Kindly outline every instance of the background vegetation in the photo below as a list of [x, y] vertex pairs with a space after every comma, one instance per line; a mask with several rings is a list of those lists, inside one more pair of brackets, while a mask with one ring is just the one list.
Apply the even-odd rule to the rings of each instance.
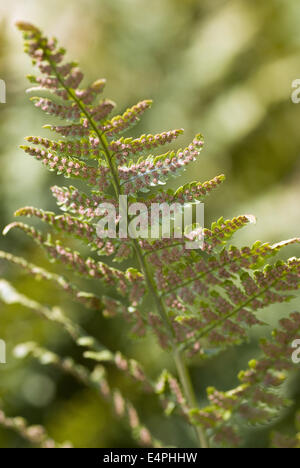
[[[108, 78], [107, 95], [118, 103], [117, 112], [144, 98], [154, 98], [154, 106], [134, 131], [138, 134], [184, 127], [187, 133], [180, 139], [183, 146], [199, 131], [205, 135], [206, 145], [199, 162], [186, 172], [181, 181], [205, 180], [223, 172], [227, 175], [227, 182], [209, 198], [206, 207], [206, 224], [221, 215], [231, 217], [245, 212], [257, 215], [257, 225], [244, 230], [236, 239], [239, 245], [257, 240], [275, 241], [299, 235], [300, 229], [300, 131], [300, 107], [291, 102], [291, 82], [300, 76], [300, 5], [298, 0], [271, 0], [264, 2], [257, 0], [106, 0], [51, 0], [12, 0], [0, 4], [0, 78], [7, 82], [7, 104], [0, 104], [0, 229], [11, 221], [14, 210], [21, 206], [34, 204], [45, 209], [56, 208], [48, 187], [59, 181], [18, 148], [25, 135], [45, 135], [43, 115], [30, 104], [24, 92], [27, 85], [25, 75], [31, 71], [29, 60], [22, 52], [21, 38], [13, 26], [14, 20], [21, 19], [35, 23], [48, 34], [57, 36], [69, 51], [69, 56], [79, 60], [88, 82], [102, 76]], [[0, 304], [0, 337], [8, 343], [8, 364], [0, 366], [0, 397], [10, 415], [23, 414], [32, 423], [43, 423], [53, 437], [59, 441], [70, 439], [79, 447], [129, 447], [135, 445], [126, 428], [112, 416], [106, 404], [102, 404], [93, 392], [80, 387], [73, 380], [29, 360], [21, 363], [14, 360], [11, 351], [18, 342], [34, 340], [60, 354], [77, 355], [68, 337], [55, 326], [51, 326], [29, 311], [18, 306], [5, 306]], [[103, 321], [100, 317], [70, 303], [65, 296], [49, 284], [35, 282], [15, 268], [0, 262], [0, 276], [12, 280], [18, 289], [46, 304], [61, 304], [66, 313], [81, 320], [89, 330], [96, 330], [110, 348], [124, 350], [128, 356], [137, 356], [144, 364], [150, 375], [156, 375], [163, 365], [172, 366], [150, 337], [146, 342], [130, 341], [119, 322]], [[200, 403], [207, 385], [214, 385], [225, 390], [235, 385], [237, 372], [255, 355], [255, 343], [259, 337], [254, 329], [248, 345], [231, 351], [204, 366], [194, 359], [192, 371]], [[138, 388], [112, 369], [111, 377], [135, 403], [153, 433], [168, 443], [182, 445], [192, 444], [191, 434], [186, 433], [177, 419], [161, 420], [157, 403], [140, 395]], [[1, 248], [21, 254], [34, 263], [46, 266], [47, 260], [35, 246], [18, 232], [0, 240]], [[248, 429], [247, 446], [268, 447], [268, 431], [274, 428], [292, 432], [294, 406], [271, 427]], [[263, 316], [272, 326], [284, 315], [300, 306], [297, 301], [290, 304], [266, 309]], [[0, 447], [20, 447], [25, 445], [14, 433], [0, 430]], [[296, 407], [300, 407], [299, 375], [290, 380], [286, 393], [296, 399]], [[285, 254], [299, 256], [299, 247], [291, 247]]]

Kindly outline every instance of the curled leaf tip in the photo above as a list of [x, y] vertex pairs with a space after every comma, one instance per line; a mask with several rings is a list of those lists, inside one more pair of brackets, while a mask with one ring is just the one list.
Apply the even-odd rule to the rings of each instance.
[[5, 237], [13, 227], [13, 223], [9, 224], [3, 229], [2, 233]]

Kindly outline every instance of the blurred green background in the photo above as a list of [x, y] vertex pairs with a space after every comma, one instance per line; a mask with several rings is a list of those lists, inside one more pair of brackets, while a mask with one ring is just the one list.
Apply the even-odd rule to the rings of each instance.
[[[117, 102], [117, 113], [143, 98], [153, 98], [154, 105], [134, 131], [134, 135], [184, 127], [185, 133], [180, 142], [183, 147], [199, 131], [205, 135], [206, 145], [199, 162], [187, 171], [180, 182], [203, 180], [225, 172], [227, 182], [206, 201], [206, 225], [217, 217], [251, 213], [257, 215], [257, 224], [241, 232], [236, 239], [238, 246], [256, 240], [275, 241], [300, 235], [300, 130], [300, 106], [291, 102], [292, 81], [300, 77], [300, 5], [298, 0], [230, 0], [63, 0], [9, 0], [0, 0], [0, 77], [7, 83], [7, 104], [0, 104], [0, 229], [11, 221], [16, 208], [31, 204], [47, 210], [56, 208], [48, 188], [56, 183], [64, 185], [65, 181], [49, 173], [18, 148], [26, 135], [45, 135], [41, 127], [47, 120], [29, 102], [24, 90], [28, 86], [25, 76], [32, 71], [29, 59], [23, 54], [21, 38], [13, 24], [18, 19], [33, 22], [49, 35], [55, 35], [68, 50], [68, 56], [79, 60], [87, 82], [102, 77], [107, 77], [106, 96]], [[8, 363], [0, 366], [0, 401], [10, 415], [22, 414], [32, 423], [43, 423], [58, 442], [69, 438], [78, 447], [129, 447], [135, 445], [125, 425], [113, 417], [108, 406], [87, 390], [65, 376], [32, 361], [16, 362], [11, 352], [16, 343], [33, 340], [63, 355], [79, 356], [68, 337], [55, 326], [44, 322], [29, 311], [18, 306], [0, 306], [0, 338], [5, 339], [8, 347]], [[34, 282], [16, 268], [0, 262], [0, 276], [11, 280], [17, 289], [48, 305], [60, 304], [66, 313], [80, 320], [86, 328], [95, 331], [112, 350], [119, 349], [141, 360], [151, 376], [156, 376], [163, 365], [174, 366], [150, 338], [145, 342], [131, 341], [118, 321], [104, 321], [98, 316], [70, 303], [65, 296], [49, 284]], [[257, 352], [255, 345], [260, 332], [253, 330], [249, 344], [229, 352], [205, 365], [193, 360], [192, 372], [200, 403], [208, 384], [227, 390], [237, 383], [236, 374]], [[152, 398], [141, 395], [140, 389], [111, 368], [111, 381], [132, 397], [143, 419], [156, 436], [171, 444], [192, 446], [192, 436], [177, 418], [161, 418], [157, 403]], [[268, 447], [270, 430], [274, 428], [292, 432], [293, 411], [300, 406], [299, 375], [294, 375], [286, 388], [286, 393], [297, 402], [268, 428], [247, 429], [247, 447]], [[32, 262], [46, 267], [47, 259], [20, 233], [11, 233], [8, 237], [0, 239], [1, 248], [23, 255]], [[266, 309], [261, 315], [273, 326], [280, 317], [300, 308], [299, 300], [286, 305]], [[27, 445], [13, 433], [0, 429], [0, 447], [22, 447]], [[285, 256], [300, 255], [299, 248], [292, 247], [285, 251]]]

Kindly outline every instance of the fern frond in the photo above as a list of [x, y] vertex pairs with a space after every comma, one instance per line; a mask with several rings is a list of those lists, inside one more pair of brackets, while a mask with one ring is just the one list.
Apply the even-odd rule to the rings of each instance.
[[[207, 447], [207, 435], [213, 434], [214, 443], [234, 445], [238, 443], [238, 436], [235, 430], [236, 417], [256, 424], [268, 420], [287, 402], [280, 396], [262, 386], [274, 387], [281, 382], [281, 372], [288, 368], [287, 355], [282, 345], [287, 345], [287, 334], [295, 331], [300, 317], [295, 313], [288, 322], [281, 322], [283, 329], [272, 337], [276, 342], [261, 343], [266, 357], [259, 363], [251, 363], [250, 370], [240, 375], [241, 385], [229, 392], [222, 392], [212, 388], [208, 390], [209, 405], [202, 410], [198, 409], [184, 357], [197, 354], [203, 357], [210, 357], [229, 347], [247, 340], [249, 327], [262, 324], [258, 311], [269, 305], [290, 300], [300, 284], [300, 260], [295, 258], [268, 266], [266, 262], [287, 245], [300, 243], [297, 238], [273, 245], [257, 242], [251, 247], [237, 248], [228, 244], [233, 235], [245, 226], [256, 221], [251, 214], [225, 220], [221, 218], [208, 229], [193, 224], [180, 239], [176, 239], [174, 228], [170, 239], [137, 238], [106, 241], [98, 239], [94, 224], [99, 216], [98, 205], [107, 201], [117, 208], [120, 195], [129, 195], [129, 201], [145, 203], [147, 209], [154, 203], [178, 203], [181, 211], [188, 205], [197, 204], [224, 180], [223, 174], [203, 183], [199, 181], [184, 185], [176, 190], [162, 188], [173, 176], [178, 177], [190, 163], [196, 160], [203, 147], [203, 137], [199, 133], [187, 148], [156, 155], [151, 153], [160, 145], [170, 143], [181, 134], [181, 130], [125, 138], [120, 135], [132, 126], [151, 105], [151, 101], [142, 101], [117, 117], [107, 118], [115, 105], [106, 98], [98, 100], [106, 82], [101, 79], [86, 88], [80, 88], [83, 75], [76, 62], [63, 62], [65, 51], [57, 45], [57, 41], [45, 38], [37, 28], [26, 23], [18, 23], [24, 34], [26, 50], [42, 75], [29, 77], [33, 87], [35, 105], [47, 113], [63, 120], [62, 125], [51, 124], [46, 127], [63, 136], [57, 141], [40, 137], [28, 137], [26, 141], [36, 146], [23, 146], [25, 151], [42, 162], [49, 169], [68, 178], [80, 179], [92, 188], [85, 193], [73, 187], [53, 187], [52, 192], [63, 215], [27, 207], [18, 211], [16, 215], [37, 216], [56, 230], [83, 240], [101, 253], [112, 254], [112, 261], [137, 263], [139, 268], [117, 269], [91, 258], [87, 258], [24, 223], [13, 223], [5, 229], [5, 233], [15, 227], [25, 232], [47, 252], [52, 260], [61, 262], [86, 278], [99, 279], [102, 285], [117, 292], [117, 299], [110, 298], [109, 294], [101, 298], [106, 316], [120, 315], [132, 324], [137, 335], [143, 335], [149, 331], [156, 335], [161, 346], [170, 350], [176, 364], [180, 382], [167, 371], [163, 372], [159, 387], [168, 413], [176, 408], [194, 427], [201, 446]], [[102, 363], [107, 359], [121, 369], [145, 380], [138, 365], [120, 355], [112, 353], [61, 315], [13, 292], [13, 298], [51, 320], [57, 321], [78, 343], [88, 348], [84, 356]], [[141, 427], [136, 412], [118, 391], [113, 391], [111, 395], [120, 414], [127, 413], [134, 430]], [[201, 248], [191, 251], [185, 243], [203, 240]], [[32, 272], [37, 270], [21, 261], [10, 259]], [[119, 228], [122, 220], [119, 216], [115, 223]]]

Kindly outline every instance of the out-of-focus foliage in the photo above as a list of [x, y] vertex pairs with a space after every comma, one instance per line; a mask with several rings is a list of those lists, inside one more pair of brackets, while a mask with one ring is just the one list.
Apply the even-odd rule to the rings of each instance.
[[[300, 38], [299, 34], [300, 6], [297, 0], [244, 1], [206, 0], [127, 0], [29, 1], [13, 0], [0, 6], [1, 19], [0, 42], [0, 78], [6, 80], [8, 93], [6, 105], [0, 104], [0, 160], [1, 228], [10, 221], [13, 211], [21, 205], [37, 204], [46, 210], [54, 208], [48, 187], [57, 181], [36, 163], [25, 157], [19, 148], [25, 134], [40, 134], [41, 116], [29, 103], [24, 93], [29, 63], [22, 53], [20, 39], [13, 26], [14, 20], [21, 18], [38, 24], [60, 38], [67, 47], [71, 57], [78, 57], [89, 81], [103, 74], [108, 80], [108, 94], [115, 97], [120, 111], [142, 98], [154, 98], [154, 106], [135, 131], [139, 134], [150, 127], [153, 132], [165, 129], [184, 127], [186, 143], [200, 130], [207, 141], [204, 158], [181, 178], [183, 183], [193, 179], [205, 180], [221, 172], [228, 176], [221, 195], [219, 191], [211, 196], [206, 207], [206, 223], [219, 215], [232, 216], [241, 212], [252, 212], [258, 217], [258, 224], [244, 232], [243, 242], [257, 239], [274, 241], [299, 235], [300, 219], [299, 189], [300, 107], [291, 102], [291, 82], [300, 76]], [[71, 438], [77, 446], [129, 446], [134, 444], [125, 428], [113, 419], [106, 404], [101, 405], [92, 392], [84, 390], [73, 381], [31, 362], [19, 364], [12, 357], [11, 350], [19, 342], [35, 340], [63, 353], [73, 354], [72, 342], [54, 325], [50, 327], [26, 310], [14, 305], [5, 307], [0, 304], [0, 337], [8, 343], [8, 364], [0, 367], [0, 396], [12, 415], [21, 413], [33, 423], [44, 423], [52, 436], [59, 441]], [[39, 289], [27, 276], [20, 276], [18, 270], [1, 264], [0, 275], [13, 279], [18, 288], [44, 303], [54, 304], [61, 300], [66, 312], [80, 319], [93, 330], [107, 327], [107, 345], [114, 349], [126, 349], [126, 355], [138, 355], [150, 374], [157, 373], [162, 357], [152, 343], [127, 342], [125, 331], [120, 343], [120, 335], [113, 322], [104, 322], [97, 316], [75, 308], [51, 286], [41, 282]], [[192, 374], [201, 399], [208, 384], [226, 390], [236, 384], [235, 376], [239, 368], [243, 368], [252, 352], [252, 344], [226, 354], [221, 361], [212, 361], [208, 367], [200, 367], [195, 360]], [[179, 421], [169, 421], [169, 427], [162, 426], [154, 403], [141, 401], [137, 391], [116, 373], [113, 377], [134, 400], [148, 424], [158, 434], [172, 433], [168, 443], [184, 443]], [[20, 236], [11, 236], [9, 240], [1, 238], [1, 246], [22, 253], [34, 263], [46, 262], [36, 250]], [[248, 446], [269, 446], [266, 430], [251, 430], [248, 435]], [[269, 322], [274, 322], [298, 306], [294, 303], [266, 310]], [[281, 421], [273, 423], [274, 429], [293, 434], [292, 408]], [[0, 431], [0, 446], [21, 446], [13, 433]], [[287, 395], [300, 400], [298, 376], [286, 388]], [[291, 256], [297, 252], [290, 247]], [[253, 343], [258, 337], [253, 332]]]

